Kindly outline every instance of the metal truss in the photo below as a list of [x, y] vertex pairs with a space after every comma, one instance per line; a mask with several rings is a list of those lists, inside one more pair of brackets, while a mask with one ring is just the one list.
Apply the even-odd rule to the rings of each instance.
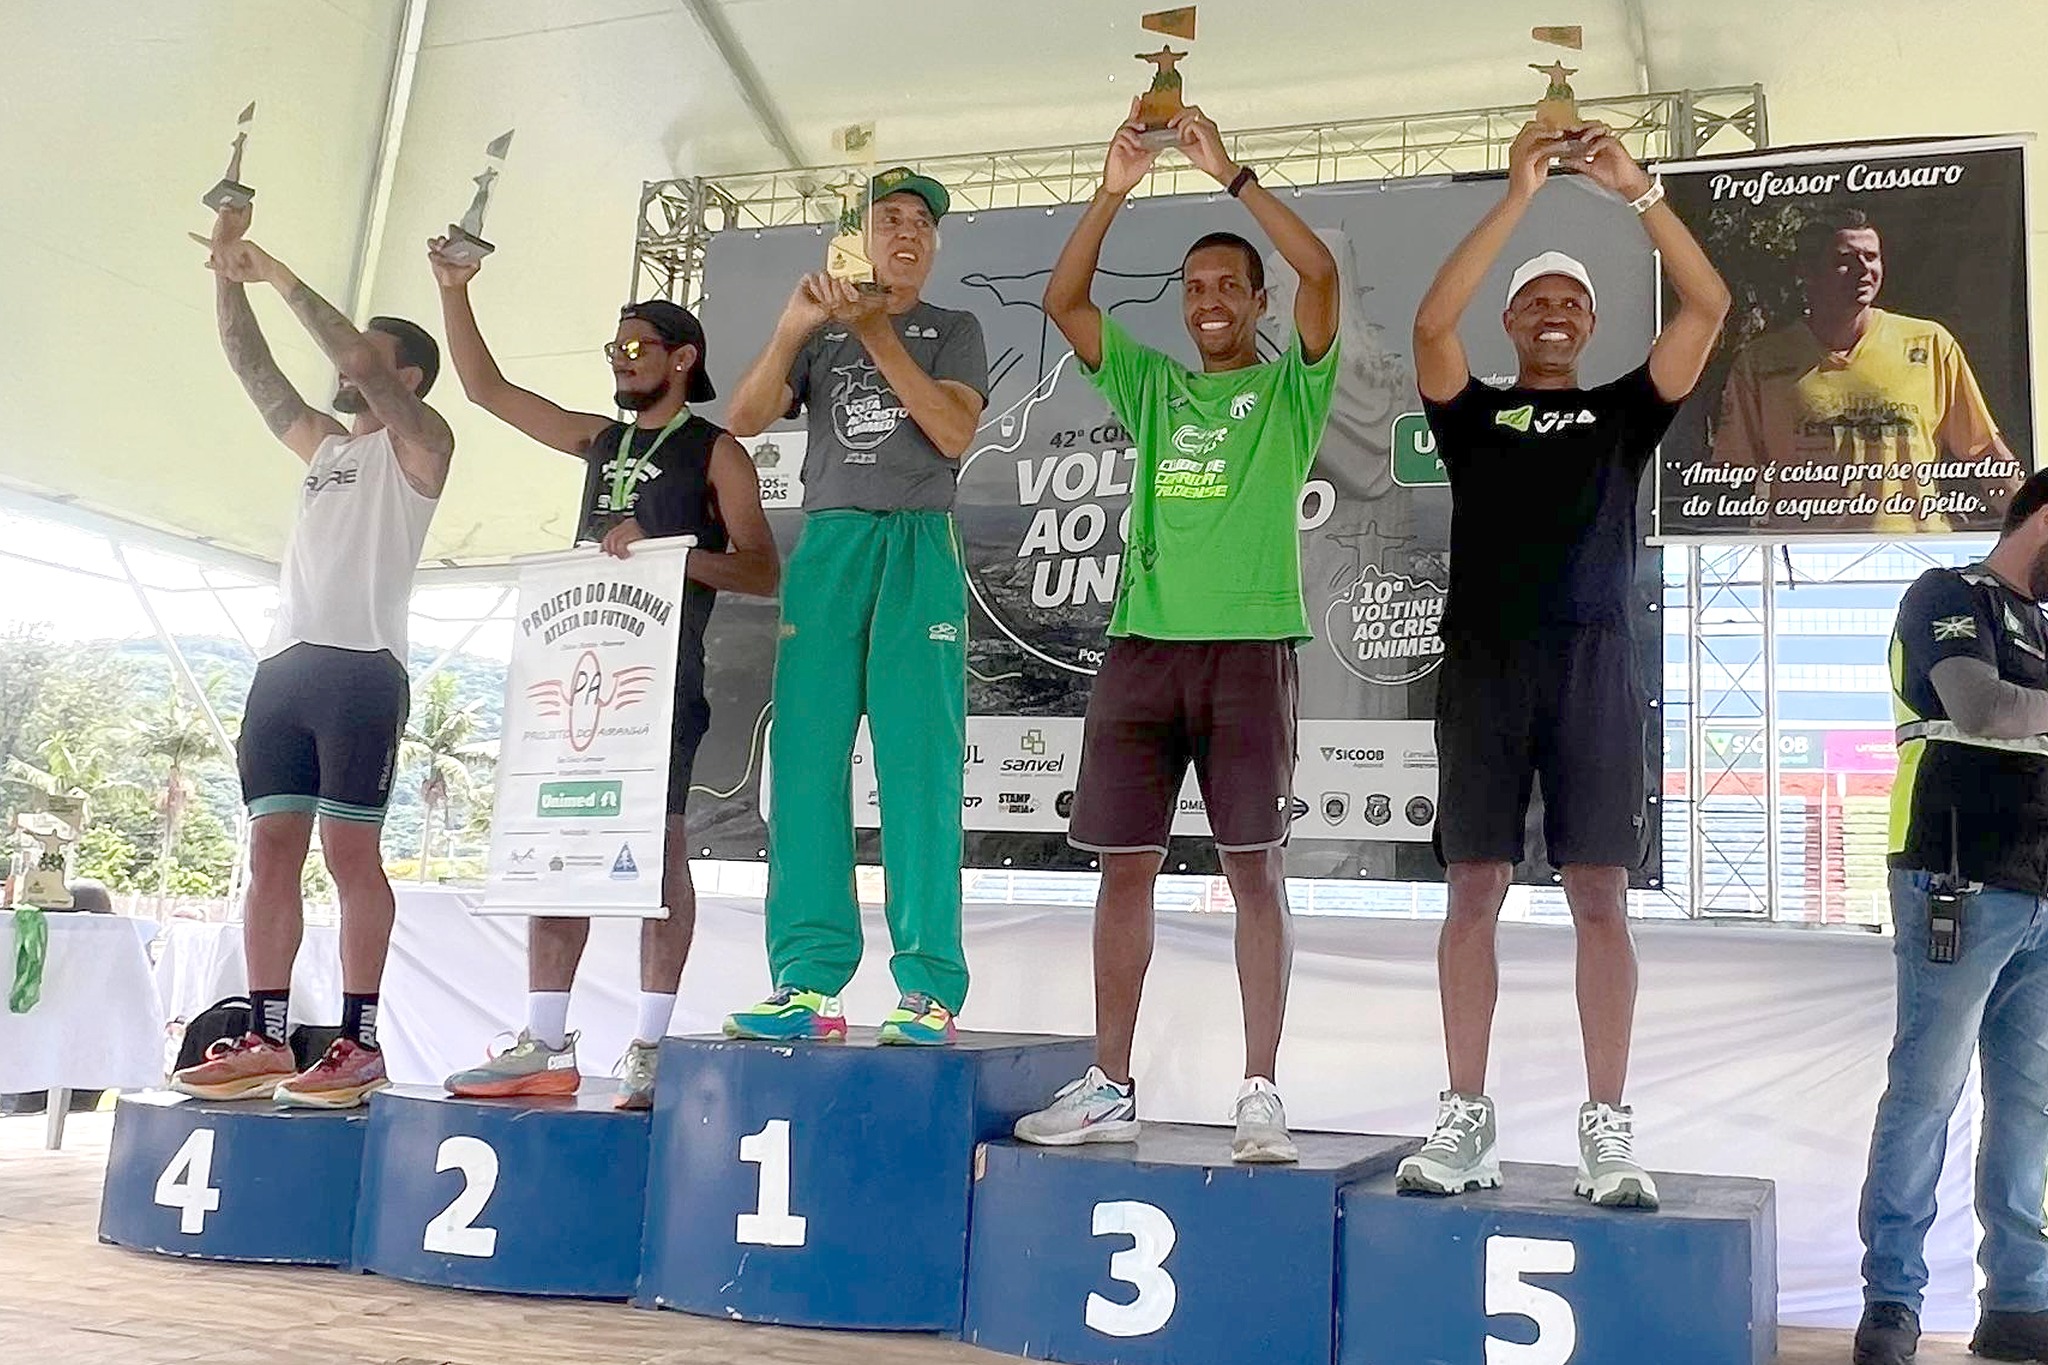
[[[1294, 187], [1505, 170], [1508, 146], [1531, 113], [1528, 105], [1488, 108], [1237, 131], [1227, 136], [1233, 159], [1257, 167], [1264, 184]], [[662, 296], [693, 305], [701, 293], [703, 253], [713, 231], [831, 223], [839, 211], [836, 187], [857, 183], [864, 172], [856, 166], [815, 166], [727, 176], [651, 182], [644, 187], [635, 256], [634, 297]], [[1765, 98], [1760, 85], [1580, 100], [1581, 114], [1610, 124], [1638, 159], [1668, 159], [1765, 145]], [[1107, 144], [1089, 143], [922, 159], [916, 166], [949, 186], [957, 212], [1084, 202], [1095, 190]], [[1169, 157], [1139, 186], [1138, 195], [1168, 195], [1214, 189], [1208, 179], [1177, 156]]]

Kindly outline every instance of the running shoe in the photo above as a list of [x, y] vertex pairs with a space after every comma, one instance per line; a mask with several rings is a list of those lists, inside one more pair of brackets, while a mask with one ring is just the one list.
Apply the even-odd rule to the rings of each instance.
[[1447, 1090], [1440, 1095], [1440, 1106], [1434, 1130], [1418, 1151], [1403, 1160], [1396, 1172], [1396, 1189], [1403, 1192], [1448, 1195], [1500, 1187], [1502, 1178], [1496, 1151], [1495, 1116], [1492, 1101], [1484, 1096], [1463, 1096]]
[[551, 1048], [524, 1029], [514, 1044], [478, 1066], [450, 1075], [443, 1084], [450, 1095], [467, 1098], [504, 1098], [526, 1096], [558, 1096], [574, 1094], [581, 1082], [575, 1051], [578, 1034], [569, 1033], [560, 1049]]
[[848, 1026], [838, 997], [781, 986], [766, 1000], [750, 1009], [731, 1014], [724, 1020], [723, 1031], [728, 1038], [770, 1041], [844, 1041]]
[[646, 1043], [636, 1040], [631, 1042], [617, 1069], [620, 1077], [619, 1087], [614, 1100], [614, 1108], [623, 1111], [644, 1111], [653, 1108], [659, 1048], [659, 1043]]
[[291, 1079], [297, 1067], [290, 1048], [252, 1032], [235, 1039], [221, 1038], [210, 1044], [199, 1063], [174, 1072], [169, 1089], [194, 1097], [217, 1101], [269, 1097], [281, 1082]]
[[318, 1062], [305, 1071], [280, 1083], [274, 1091], [274, 1101], [283, 1106], [325, 1109], [344, 1109], [359, 1106], [369, 1094], [389, 1085], [382, 1051], [364, 1047], [350, 1038], [337, 1038]]
[[956, 1031], [953, 1013], [929, 995], [921, 992], [908, 992], [901, 997], [898, 1005], [885, 1019], [879, 1031], [878, 1041], [883, 1044], [902, 1044], [932, 1046], [945, 1045], [954, 1042]]
[[1235, 1131], [1231, 1147], [1232, 1162], [1252, 1164], [1284, 1164], [1298, 1161], [1298, 1150], [1289, 1133], [1283, 1104], [1276, 1088], [1264, 1077], [1253, 1077], [1243, 1083], [1234, 1106]]
[[1019, 1119], [1012, 1130], [1019, 1141], [1044, 1146], [1068, 1146], [1088, 1143], [1137, 1141], [1141, 1128], [1136, 1116], [1135, 1085], [1112, 1082], [1099, 1067], [1091, 1066], [1084, 1076], [1059, 1090], [1048, 1107]]
[[1867, 1303], [1853, 1339], [1852, 1365], [1914, 1365], [1921, 1330], [1918, 1315], [1904, 1304], [1887, 1301]]
[[1579, 1126], [1580, 1164], [1574, 1192], [1601, 1207], [1632, 1207], [1654, 1210], [1660, 1205], [1654, 1180], [1638, 1163], [1633, 1152], [1633, 1116], [1631, 1108], [1589, 1102], [1580, 1109]]

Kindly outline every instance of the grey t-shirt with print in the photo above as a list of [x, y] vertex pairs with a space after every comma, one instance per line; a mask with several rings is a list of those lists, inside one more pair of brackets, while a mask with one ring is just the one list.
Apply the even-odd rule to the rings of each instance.
[[[802, 474], [805, 510], [848, 508], [875, 511], [912, 509], [951, 510], [960, 462], [942, 455], [897, 399], [859, 339], [845, 326], [827, 322], [807, 339], [792, 365], [788, 381], [793, 398], [790, 416], [808, 407], [808, 439]], [[986, 399], [988, 386], [986, 352], [981, 327], [973, 314], [921, 302], [890, 319], [911, 358], [933, 379], [963, 383]]]

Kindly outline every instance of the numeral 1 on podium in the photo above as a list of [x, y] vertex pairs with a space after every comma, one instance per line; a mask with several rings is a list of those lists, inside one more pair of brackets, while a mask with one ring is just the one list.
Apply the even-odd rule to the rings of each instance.
[[790, 1122], [785, 1119], [773, 1119], [757, 1133], [742, 1137], [739, 1146], [740, 1161], [760, 1166], [757, 1211], [737, 1215], [736, 1241], [743, 1244], [783, 1247], [802, 1247], [807, 1240], [807, 1218], [790, 1213], [791, 1156], [790, 1151]]

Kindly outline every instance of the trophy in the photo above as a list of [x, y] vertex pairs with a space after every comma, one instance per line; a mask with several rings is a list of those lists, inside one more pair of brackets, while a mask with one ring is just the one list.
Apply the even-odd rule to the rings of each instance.
[[[1532, 68], [1548, 77], [1549, 83], [1543, 96], [1535, 106], [1534, 121], [1540, 126], [1555, 133], [1568, 133], [1582, 126], [1574, 93], [1567, 79], [1578, 71], [1555, 61], [1549, 65], [1529, 64]], [[1554, 155], [1560, 159], [1569, 160], [1582, 154], [1582, 144], [1575, 139], [1568, 139], [1560, 144]]]
[[[1142, 145], [1155, 150], [1175, 145], [1178, 136], [1168, 125], [1185, 107], [1181, 95], [1183, 81], [1176, 64], [1189, 53], [1173, 49], [1169, 43], [1163, 43], [1157, 52], [1135, 54], [1137, 59], [1152, 63], [1155, 69], [1150, 86], [1140, 97], [1137, 117]], [[1141, 17], [1141, 26], [1147, 31], [1191, 41], [1195, 37], [1196, 8], [1191, 6], [1147, 14]]]
[[832, 138], [833, 149], [845, 160], [859, 167], [856, 179], [835, 189], [840, 201], [835, 235], [828, 244], [826, 273], [833, 278], [846, 281], [862, 292], [876, 292], [881, 289], [866, 249], [865, 228], [868, 210], [872, 207], [873, 168], [876, 158], [875, 126], [872, 120], [835, 129]]
[[470, 205], [459, 223], [449, 225], [445, 242], [440, 254], [448, 260], [460, 265], [475, 265], [495, 250], [495, 246], [480, 235], [492, 186], [505, 160], [514, 132], [509, 130], [487, 144], [487, 168], [473, 180], [477, 188]]
[[202, 202], [217, 213], [231, 209], [246, 209], [250, 207], [255, 193], [254, 189], [240, 182], [241, 164], [250, 126], [256, 109], [256, 104], [252, 101], [240, 113], [237, 120], [237, 132], [232, 144], [231, 156], [223, 178], [202, 197]]

